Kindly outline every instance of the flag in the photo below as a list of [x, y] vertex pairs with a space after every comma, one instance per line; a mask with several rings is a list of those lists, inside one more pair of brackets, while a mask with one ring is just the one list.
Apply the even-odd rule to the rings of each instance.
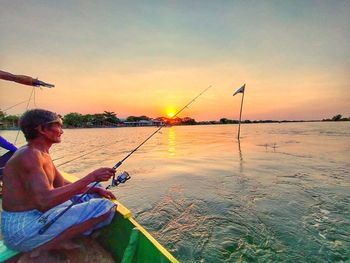
[[239, 93], [244, 93], [245, 89], [245, 83], [243, 86], [236, 91], [233, 95], [234, 96]]

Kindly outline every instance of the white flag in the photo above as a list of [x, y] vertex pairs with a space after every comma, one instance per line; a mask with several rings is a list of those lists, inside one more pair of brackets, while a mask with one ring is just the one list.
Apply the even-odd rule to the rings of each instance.
[[233, 95], [234, 96], [239, 93], [244, 93], [245, 89], [245, 84], [237, 90]]

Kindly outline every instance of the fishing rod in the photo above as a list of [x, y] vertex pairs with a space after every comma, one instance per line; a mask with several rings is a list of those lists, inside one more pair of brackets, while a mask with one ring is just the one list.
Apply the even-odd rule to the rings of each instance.
[[[80, 195], [77, 199], [73, 200], [71, 204], [49, 222], [42, 227], [39, 231], [40, 235], [45, 233], [50, 226], [54, 223], [73, 206], [81, 201], [85, 195], [87, 195], [91, 189], [95, 187], [99, 182], [96, 182], [93, 184]], [[127, 159], [135, 152], [144, 144], [164, 127], [164, 126], [165, 125], [161, 126], [147, 138], [127, 155], [113, 166], [113, 169], [116, 169], [121, 166], [126, 159]], [[121, 183], [124, 183], [131, 178], [127, 172], [124, 172], [118, 176], [116, 180], [114, 174], [113, 176], [111, 184], [106, 189], [117, 186]], [[200, 93], [193, 99], [188, 103], [171, 118], [172, 119], [176, 117], [179, 114], [199, 97], [209, 89], [212, 87], [210, 85], [209, 87], [205, 89]]]
[[[157, 133], [164, 127], [164, 126], [165, 125], [161, 126], [146, 139], [138, 146], [133, 150], [125, 157], [120, 161], [113, 166], [113, 169], [117, 169], [120, 165], [121, 166], [124, 161], [128, 158], [135, 152], [144, 144]], [[188, 103], [180, 110], [174, 115], [170, 118], [172, 119], [176, 117], [179, 114], [186, 108], [191, 104], [199, 97], [208, 90], [208, 89], [212, 87], [210, 86], [204, 90], [198, 95]], [[114, 186], [115, 180], [115, 174], [112, 179], [112, 183], [108, 188], [112, 186]]]

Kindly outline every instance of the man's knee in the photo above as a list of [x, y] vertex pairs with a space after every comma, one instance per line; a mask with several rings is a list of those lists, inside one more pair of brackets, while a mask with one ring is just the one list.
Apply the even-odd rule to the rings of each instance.
[[113, 214], [114, 216], [115, 211], [115, 207], [113, 207], [105, 213], [100, 216], [99, 218], [107, 219], [108, 218], [112, 216]]

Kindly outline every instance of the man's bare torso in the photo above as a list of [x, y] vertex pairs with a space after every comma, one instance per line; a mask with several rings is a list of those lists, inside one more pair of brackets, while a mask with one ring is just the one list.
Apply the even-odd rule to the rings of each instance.
[[[29, 182], [35, 182], [38, 180], [47, 180], [50, 190], [58, 185], [54, 185], [56, 174], [56, 170], [49, 154], [29, 146], [25, 146], [17, 150], [17, 151], [7, 164], [4, 171], [3, 182], [4, 180], [3, 197], [3, 209], [7, 211], [17, 212], [37, 209], [34, 199], [36, 194], [35, 191]], [[26, 171], [33, 165], [39, 172], [35, 174]]]

